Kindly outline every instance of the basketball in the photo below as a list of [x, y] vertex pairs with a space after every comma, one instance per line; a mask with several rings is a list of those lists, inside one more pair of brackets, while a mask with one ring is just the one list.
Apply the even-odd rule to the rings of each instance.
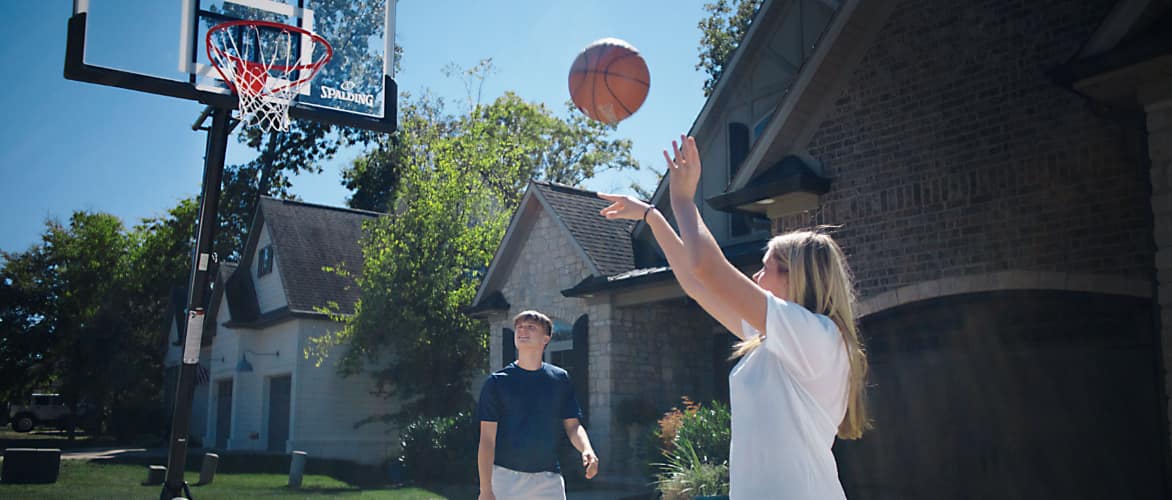
[[589, 44], [576, 58], [569, 73], [569, 88], [572, 100], [579, 110], [590, 118], [607, 124], [614, 125], [636, 112], [646, 99], [649, 89], [650, 77], [648, 68], [643, 58], [634, 47], [625, 41], [615, 38], [605, 38]]

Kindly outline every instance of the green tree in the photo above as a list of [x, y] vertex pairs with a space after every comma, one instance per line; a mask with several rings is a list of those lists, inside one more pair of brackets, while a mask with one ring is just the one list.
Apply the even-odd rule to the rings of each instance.
[[66, 223], [48, 221], [40, 243], [21, 253], [4, 253], [0, 276], [0, 396], [10, 400], [23, 400], [31, 389], [52, 387], [60, 391], [76, 413], [79, 402], [87, 402], [119, 419], [128, 411], [159, 409], [164, 315], [172, 287], [185, 285], [189, 266], [197, 205], [191, 198], [181, 202], [164, 217], [145, 220], [129, 233], [114, 215], [76, 211]]
[[401, 135], [398, 131], [375, 142], [371, 151], [355, 160], [351, 165], [342, 171], [342, 184], [353, 193], [347, 199], [347, 204], [352, 208], [381, 212], [388, 211], [394, 193], [399, 185], [402, 170], [404, 151]]
[[25, 400], [32, 390], [47, 385], [53, 378], [51, 367], [45, 360], [50, 356], [52, 319], [50, 279], [47, 275], [47, 257], [42, 246], [36, 244], [27, 251], [18, 253], [0, 252], [3, 262], [0, 268], [0, 402], [6, 401], [15, 402]]
[[163, 376], [163, 355], [170, 318], [166, 315], [172, 289], [186, 287], [189, 279], [198, 205], [194, 198], [183, 199], [163, 216], [143, 220], [128, 234], [127, 272], [122, 291], [124, 295], [122, 310], [125, 320], [119, 351], [114, 354], [114, 363], [121, 368], [112, 375], [109, 403], [114, 430], [124, 434], [136, 431], [152, 431], [148, 426], [164, 424], [156, 419], [162, 410]]
[[704, 70], [709, 76], [703, 84], [704, 95], [709, 96], [715, 88], [729, 59], [741, 42], [763, 0], [716, 0], [703, 6], [710, 15], [700, 21], [698, 25], [702, 33], [699, 48], [700, 59], [695, 69]]
[[122, 314], [126, 271], [128, 239], [120, 220], [110, 214], [76, 211], [70, 218], [68, 225], [49, 220], [43, 239], [46, 256], [46, 274], [52, 306], [48, 316], [51, 340], [50, 357], [62, 396], [76, 414], [80, 402], [85, 401], [101, 408], [107, 404], [114, 371], [122, 369], [113, 362], [116, 353], [123, 348], [122, 342], [126, 324]]
[[407, 402], [397, 414], [377, 417], [449, 416], [469, 406], [468, 383], [486, 368], [487, 328], [461, 312], [469, 305], [528, 181], [533, 178], [576, 184], [604, 170], [638, 168], [629, 151], [629, 141], [607, 138], [608, 128], [579, 120], [558, 118], [542, 105], [529, 103], [508, 92], [489, 105], [475, 105], [467, 115], [444, 115], [442, 101], [425, 96], [402, 107], [396, 154], [402, 178], [390, 197], [391, 214], [368, 223], [364, 246], [364, 271], [354, 277], [363, 294], [352, 316], [336, 315], [344, 324], [338, 332], [316, 339], [309, 351], [320, 359], [331, 347], [346, 343], [339, 367], [347, 376], [374, 370], [381, 393]]

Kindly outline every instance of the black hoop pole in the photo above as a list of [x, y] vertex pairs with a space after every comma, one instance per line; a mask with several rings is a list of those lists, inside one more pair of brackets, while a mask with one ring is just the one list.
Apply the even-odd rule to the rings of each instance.
[[175, 498], [190, 498], [190, 492], [184, 479], [188, 446], [187, 442], [196, 377], [196, 373], [201, 347], [208, 285], [214, 277], [211, 271], [215, 270], [213, 245], [217, 224], [217, 210], [228, 139], [231, 128], [231, 109], [216, 108], [212, 114], [212, 124], [208, 133], [196, 244], [189, 282], [186, 321], [182, 327], [184, 331], [181, 369], [179, 373], [169, 447], [169, 455], [166, 476], [159, 500], [171, 500]]

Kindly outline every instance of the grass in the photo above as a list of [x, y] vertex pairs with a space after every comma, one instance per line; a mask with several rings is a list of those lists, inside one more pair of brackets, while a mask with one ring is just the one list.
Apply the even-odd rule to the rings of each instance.
[[[432, 489], [410, 488], [360, 489], [329, 477], [318, 475], [305, 475], [300, 491], [286, 487], [288, 476], [281, 474], [233, 474], [219, 473], [211, 484], [191, 487], [192, 496], [198, 500], [223, 500], [249, 498], [311, 499], [320, 498], [351, 498], [393, 500], [443, 500], [449, 498], [473, 498], [476, 490], [454, 488]], [[113, 465], [75, 460], [62, 460], [58, 483], [26, 485], [0, 484], [0, 499], [98, 499], [159, 498], [162, 486], [141, 486], [148, 472], [145, 467], [126, 465]], [[189, 483], [194, 483], [199, 477], [190, 473], [185, 476]]]
[[0, 451], [4, 448], [48, 448], [77, 449], [114, 446], [115, 442], [112, 438], [104, 437], [96, 439], [79, 431], [74, 441], [70, 442], [65, 431], [38, 428], [29, 433], [18, 433], [5, 426], [0, 431]]

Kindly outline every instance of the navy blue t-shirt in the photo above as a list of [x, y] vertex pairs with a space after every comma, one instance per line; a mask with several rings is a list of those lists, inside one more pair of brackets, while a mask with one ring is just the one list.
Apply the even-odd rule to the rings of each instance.
[[519, 472], [560, 472], [557, 456], [557, 444], [565, 433], [563, 421], [570, 418], [581, 418], [581, 413], [568, 372], [558, 367], [544, 362], [539, 370], [525, 370], [513, 362], [489, 376], [482, 389], [478, 407], [479, 421], [497, 422], [497, 427], [494, 464]]

